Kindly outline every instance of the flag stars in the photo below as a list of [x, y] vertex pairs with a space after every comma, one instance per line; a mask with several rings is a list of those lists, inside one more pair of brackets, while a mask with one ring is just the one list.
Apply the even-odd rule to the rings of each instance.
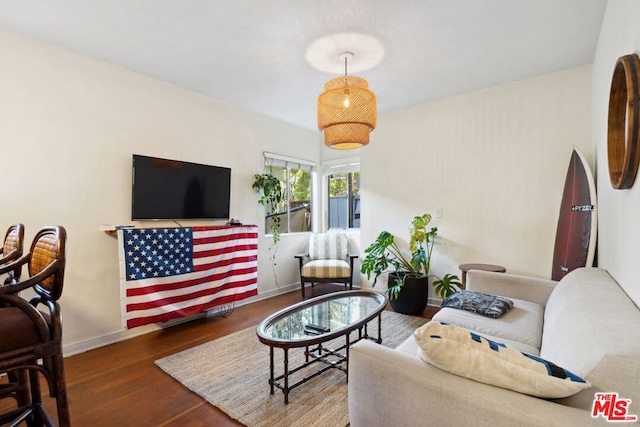
[[193, 270], [193, 261], [190, 256], [193, 232], [191, 228], [160, 229], [156, 228], [145, 230], [127, 230], [127, 239], [123, 240], [125, 261], [126, 276], [128, 280], [137, 280], [156, 277], [183, 274]]

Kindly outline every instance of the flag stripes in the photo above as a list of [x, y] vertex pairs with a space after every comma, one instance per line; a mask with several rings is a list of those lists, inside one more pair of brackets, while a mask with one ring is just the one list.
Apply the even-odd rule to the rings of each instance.
[[[127, 229], [118, 231], [120, 259], [120, 273], [123, 324], [126, 329], [151, 323], [163, 322], [180, 317], [196, 314], [220, 305], [257, 295], [257, 226], [220, 226], [204, 227], [188, 228]], [[189, 254], [189, 259], [175, 260], [178, 254]], [[154, 269], [156, 265], [165, 266], [162, 270]], [[188, 269], [184, 265], [193, 267]]]

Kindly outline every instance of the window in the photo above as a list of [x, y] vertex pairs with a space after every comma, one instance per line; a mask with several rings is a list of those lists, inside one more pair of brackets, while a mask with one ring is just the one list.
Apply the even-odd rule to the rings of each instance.
[[360, 228], [360, 175], [358, 162], [353, 161], [350, 163], [345, 163], [325, 165], [325, 174], [327, 178], [328, 199], [327, 203], [328, 209], [328, 228], [337, 228], [341, 229], [350, 228]]
[[285, 199], [277, 212], [266, 212], [265, 223], [265, 232], [270, 233], [276, 215], [280, 220], [279, 227], [280, 233], [306, 232], [312, 230], [312, 214], [313, 198], [312, 183], [315, 173], [315, 164], [308, 161], [290, 158], [269, 153], [265, 153], [265, 170], [278, 178], [282, 183], [285, 193]]

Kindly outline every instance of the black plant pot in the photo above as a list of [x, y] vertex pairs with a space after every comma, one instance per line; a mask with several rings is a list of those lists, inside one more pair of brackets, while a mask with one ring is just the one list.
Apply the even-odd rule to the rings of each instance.
[[[428, 277], [405, 277], [403, 286], [401, 288], [397, 298], [389, 297], [391, 307], [397, 312], [402, 314], [415, 315], [422, 314], [427, 305], [428, 297], [428, 288], [429, 284]], [[389, 273], [388, 278], [388, 287], [395, 285], [398, 273]]]

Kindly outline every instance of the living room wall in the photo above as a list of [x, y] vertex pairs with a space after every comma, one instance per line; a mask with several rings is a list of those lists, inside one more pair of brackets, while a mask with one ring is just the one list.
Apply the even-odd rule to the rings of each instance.
[[[0, 138], [3, 156], [3, 206], [0, 212], [2, 228], [19, 221], [25, 224], [27, 246], [39, 227], [50, 224], [66, 226], [68, 234], [66, 281], [63, 297], [65, 354], [70, 354], [148, 331], [153, 327], [143, 327], [124, 332], [121, 326], [117, 239], [98, 230], [100, 224], [130, 224], [131, 186], [131, 154], [135, 153], [228, 167], [232, 168], [231, 215], [248, 224], [263, 224], [264, 213], [251, 186], [254, 173], [263, 172], [263, 151], [319, 162], [321, 142], [319, 133], [301, 129], [171, 85], [157, 80], [12, 33], [0, 31]], [[283, 289], [299, 281], [292, 253], [298, 253], [306, 240], [306, 234], [283, 236], [279, 252], [282, 262], [278, 263], [278, 282]], [[265, 237], [260, 226], [259, 289], [261, 298], [277, 292], [269, 258], [270, 237]]]
[[640, 55], [640, 2], [632, 0], [608, 1], [593, 66], [593, 133], [596, 146], [598, 179], [597, 184], [599, 203], [599, 230], [598, 253], [599, 265], [607, 270], [634, 301], [636, 305], [640, 305], [640, 289], [638, 261], [640, 250], [640, 222], [638, 213], [640, 209], [640, 178], [636, 178], [635, 184], [631, 189], [621, 190], [614, 190], [610, 183], [608, 168], [607, 145], [607, 134], [609, 93], [614, 67], [618, 57], [634, 53]]
[[[26, 223], [28, 243], [39, 227], [49, 224], [63, 224], [69, 233], [67, 274], [63, 299], [65, 322], [65, 354], [71, 354], [152, 330], [153, 326], [121, 331], [117, 240], [97, 230], [101, 224], [130, 223], [131, 153], [136, 153], [232, 167], [231, 215], [247, 223], [262, 224], [263, 212], [250, 188], [253, 174], [262, 170], [262, 152], [267, 151], [315, 161], [339, 155], [322, 147], [319, 133], [298, 128], [147, 77], [14, 34], [0, 31], [0, 138], [5, 156], [5, 175], [12, 184], [3, 190], [7, 203], [0, 216], [5, 226], [17, 222]], [[569, 156], [574, 144], [591, 160], [591, 68], [587, 66], [380, 115], [370, 146], [360, 150], [363, 200], [361, 249], [365, 248], [383, 228], [405, 239], [410, 219], [417, 214], [442, 208], [444, 218], [433, 221], [441, 229], [433, 267], [435, 273], [456, 272], [459, 262], [490, 262], [505, 265], [509, 271], [549, 277], [557, 213]], [[283, 236], [279, 250], [278, 281], [281, 289], [296, 287], [297, 272], [288, 261], [305, 246], [306, 234]], [[261, 298], [278, 292], [269, 261], [270, 238], [260, 231], [259, 284]], [[356, 247], [359, 241], [357, 232], [351, 234]]]
[[431, 269], [438, 276], [448, 272], [459, 274], [458, 264], [475, 262], [498, 264], [506, 267], [508, 272], [550, 278], [556, 226], [567, 167], [574, 146], [580, 149], [592, 165], [594, 152], [591, 133], [591, 66], [584, 66], [443, 100], [411, 107], [381, 115], [369, 146], [361, 150], [361, 187], [363, 204], [361, 244], [364, 249], [381, 230], [388, 230], [408, 244], [408, 227], [413, 216], [428, 212], [435, 216], [437, 210], [442, 209], [442, 218], [432, 221], [439, 231]]

